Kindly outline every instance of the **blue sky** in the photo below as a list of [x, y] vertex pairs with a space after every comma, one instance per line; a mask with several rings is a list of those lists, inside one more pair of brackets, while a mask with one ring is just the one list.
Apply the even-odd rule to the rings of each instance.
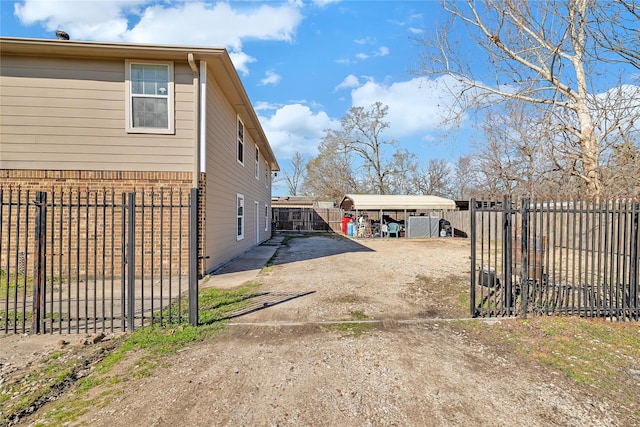
[[[423, 79], [411, 72], [419, 63], [420, 49], [415, 39], [434, 29], [437, 22], [444, 18], [438, 1], [342, 1], [338, 0], [292, 1], [186, 1], [104, 0], [33, 0], [13, 1], [1, 0], [1, 36], [55, 38], [54, 30], [63, 29], [75, 40], [147, 43], [227, 47], [283, 170], [290, 169], [290, 157], [297, 150], [307, 158], [314, 156], [325, 129], [337, 127], [341, 119], [353, 105], [369, 106], [378, 100], [389, 106], [387, 139], [396, 139], [401, 147], [417, 154], [424, 165], [432, 157], [452, 162], [468, 151], [467, 130], [443, 136], [439, 112], [449, 103], [436, 80]], [[274, 186], [273, 195], [287, 194], [287, 189], [282, 181]]]

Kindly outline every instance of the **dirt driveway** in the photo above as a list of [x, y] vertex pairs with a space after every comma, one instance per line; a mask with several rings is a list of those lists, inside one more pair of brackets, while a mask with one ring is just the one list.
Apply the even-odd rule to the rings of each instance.
[[132, 425], [149, 426], [404, 426], [494, 425], [503, 426], [603, 426], [622, 425], [607, 403], [572, 385], [561, 375], [473, 340], [451, 319], [468, 316], [469, 241], [461, 239], [404, 240], [400, 239], [353, 240], [335, 236], [315, 236], [289, 239], [277, 252], [273, 264], [259, 273], [260, 292], [270, 292], [274, 302], [285, 301], [234, 319], [227, 331], [206, 342], [192, 346], [171, 357], [149, 377], [128, 381], [125, 389], [104, 405], [94, 406], [78, 420], [78, 424], [97, 426]]

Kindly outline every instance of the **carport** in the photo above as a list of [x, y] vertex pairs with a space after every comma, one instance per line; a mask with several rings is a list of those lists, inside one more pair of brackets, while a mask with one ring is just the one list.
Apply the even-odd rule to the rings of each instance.
[[453, 230], [454, 217], [456, 206], [453, 200], [431, 195], [381, 195], [359, 194], [346, 194], [339, 205], [345, 214], [355, 212], [355, 221], [365, 214], [372, 223], [372, 238], [376, 235], [376, 226], [384, 222], [394, 222], [401, 223], [404, 237], [415, 238], [436, 237], [441, 236], [440, 220], [444, 219], [448, 222], [452, 231], [449, 235], [445, 230], [445, 236], [454, 235]]

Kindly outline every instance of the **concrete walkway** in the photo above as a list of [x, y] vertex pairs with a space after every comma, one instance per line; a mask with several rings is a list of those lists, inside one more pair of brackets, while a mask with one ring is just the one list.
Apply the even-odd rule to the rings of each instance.
[[202, 279], [200, 283], [200, 288], [214, 287], [224, 289], [234, 288], [251, 281], [255, 279], [260, 271], [273, 256], [284, 240], [284, 235], [275, 235], [269, 240], [258, 246], [256, 246], [235, 258], [211, 274]]

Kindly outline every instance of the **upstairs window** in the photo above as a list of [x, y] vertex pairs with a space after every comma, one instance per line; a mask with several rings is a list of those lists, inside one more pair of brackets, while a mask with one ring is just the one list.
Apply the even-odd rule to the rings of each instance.
[[173, 95], [174, 91], [173, 78], [173, 63], [153, 63], [128, 61], [126, 65], [127, 95], [128, 132], [151, 133], [174, 133], [174, 106]]
[[259, 150], [257, 146], [255, 148], [255, 178], [258, 179], [259, 179]]
[[238, 118], [237, 131], [238, 129], [237, 136], [237, 160], [240, 164], [244, 165], [244, 126], [241, 120]]

